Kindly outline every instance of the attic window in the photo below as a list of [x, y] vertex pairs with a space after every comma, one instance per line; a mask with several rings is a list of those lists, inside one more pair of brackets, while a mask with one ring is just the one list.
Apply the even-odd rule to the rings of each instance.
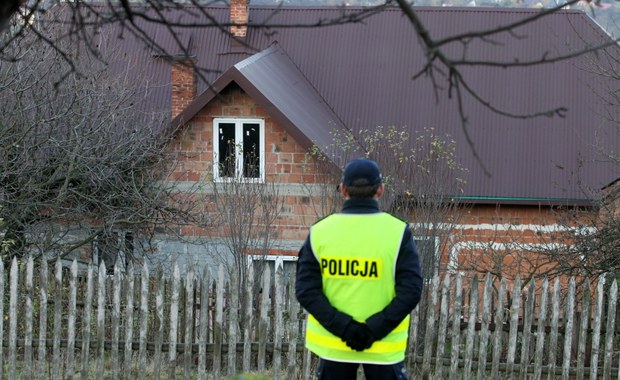
[[214, 179], [218, 180], [235, 179], [256, 180], [260, 181], [264, 180], [264, 121], [260, 119], [248, 119], [216, 118], [213, 123], [214, 127]]

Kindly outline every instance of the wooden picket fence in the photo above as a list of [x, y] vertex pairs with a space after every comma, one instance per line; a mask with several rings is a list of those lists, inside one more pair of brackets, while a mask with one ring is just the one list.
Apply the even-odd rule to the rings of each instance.
[[[7, 272], [0, 262], [0, 288], [5, 296], [0, 306], [0, 340], [0, 379], [220, 379], [244, 372], [257, 372], [274, 379], [310, 379], [316, 369], [317, 358], [303, 348], [304, 314], [295, 299], [293, 282], [285, 283], [281, 269], [272, 278], [268, 268], [257, 277], [251, 269], [239, 286], [235, 275], [226, 276], [221, 266], [213, 278], [205, 267], [197, 277], [192, 269], [181, 275], [176, 265], [168, 276], [159, 269], [151, 273], [148, 264], [107, 273], [104, 265], [79, 271], [75, 260], [67, 268], [58, 260], [50, 270], [46, 262], [29, 260], [23, 263], [13, 262]], [[509, 285], [505, 279], [498, 280], [488, 275], [481, 283], [476, 276], [467, 280], [460, 273], [432, 278], [427, 284], [423, 301], [413, 313], [406, 364], [413, 378], [488, 379], [508, 378], [531, 379], [603, 379], [619, 378], [618, 366], [619, 356], [616, 322], [617, 283], [606, 286], [601, 279], [592, 290], [589, 283], [577, 286], [574, 277], [564, 284], [560, 281], [522, 284], [519, 278]]]

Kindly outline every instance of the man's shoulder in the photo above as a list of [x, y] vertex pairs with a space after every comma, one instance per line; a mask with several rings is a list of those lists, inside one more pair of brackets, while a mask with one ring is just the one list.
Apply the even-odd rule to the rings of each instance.
[[385, 212], [384, 210], [383, 214], [385, 214], [391, 217], [396, 221], [402, 222], [403, 223], [408, 226], [409, 224], [408, 220], [405, 219], [401, 217], [388, 212]]
[[320, 223], [324, 221], [332, 216], [336, 214], [337, 213], [331, 213], [327, 215], [326, 215], [315, 221], [312, 225], [313, 226], [315, 226]]

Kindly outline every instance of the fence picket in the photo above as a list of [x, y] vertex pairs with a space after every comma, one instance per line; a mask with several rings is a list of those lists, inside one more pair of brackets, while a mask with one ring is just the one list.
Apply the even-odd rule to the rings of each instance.
[[477, 319], [478, 302], [479, 292], [479, 283], [478, 276], [475, 274], [470, 284], [470, 296], [468, 308], [468, 319], [466, 336], [465, 341], [465, 358], [464, 363], [463, 378], [467, 379], [471, 378], [471, 375], [475, 334], [475, 330]]
[[[206, 267], [200, 277], [191, 269], [181, 278], [178, 265], [174, 266], [171, 276], [164, 276], [161, 268], [153, 278], [146, 263], [138, 270], [130, 264], [125, 274], [116, 265], [113, 277], [107, 275], [104, 263], [88, 265], [86, 281], [80, 275], [76, 260], [71, 261], [67, 276], [67, 263], [56, 261], [53, 273], [47, 273], [46, 260], [39, 263], [41, 273], [35, 284], [34, 272], [37, 264], [29, 258], [23, 263], [13, 260], [8, 276], [0, 263], [0, 290], [6, 291], [6, 302], [0, 304], [0, 337], [4, 343], [0, 348], [0, 378], [75, 378], [79, 369], [81, 379], [130, 378], [159, 378], [162, 369], [166, 379], [173, 379], [183, 371], [183, 377], [203, 379], [237, 375], [239, 371], [268, 373], [270, 378], [311, 378], [318, 359], [306, 349], [299, 349], [303, 340], [305, 312], [296, 301], [292, 283], [285, 282], [282, 268], [278, 266], [272, 278], [271, 268], [266, 268], [257, 287], [251, 269], [243, 280], [227, 276], [221, 264], [214, 282]], [[575, 277], [569, 280], [566, 294], [562, 293], [561, 282], [556, 277], [552, 290], [546, 278], [539, 289], [534, 279], [523, 290], [519, 276], [507, 292], [506, 279], [500, 278], [497, 294], [493, 291], [494, 277], [487, 273], [484, 283], [474, 276], [464, 289], [461, 274], [435, 276], [427, 288], [422, 311], [415, 310], [411, 315], [409, 347], [420, 350], [407, 353], [407, 369], [430, 378], [501, 378], [540, 379], [544, 375], [550, 379], [619, 378], [615, 337], [618, 286], [615, 277], [607, 290], [604, 278], [600, 278], [594, 291], [586, 280], [577, 297]], [[47, 299], [54, 304], [51, 318], [47, 318]], [[259, 287], [262, 295], [254, 302], [251, 292]], [[38, 300], [33, 299], [35, 288], [39, 294]], [[147, 361], [151, 355], [154, 363], [150, 367]], [[35, 318], [39, 320], [37, 331], [34, 326]], [[47, 286], [53, 291], [49, 298]]]
[[215, 322], [213, 328], [214, 351], [213, 356], [213, 370], [214, 378], [219, 378], [221, 375], [222, 344], [223, 336], [223, 314], [224, 292], [225, 288], [224, 271], [223, 265], [220, 264], [218, 272], [218, 278], [216, 284], [216, 293], [215, 316]]
[[103, 360], [105, 356], [105, 307], [106, 285], [106, 267], [103, 261], [102, 261], [99, 267], [98, 278], [97, 307], [97, 350], [96, 373], [96, 379], [103, 380], [104, 372], [104, 365]]
[[[86, 295], [84, 304], [83, 319], [84, 328], [82, 332], [82, 352], [81, 375], [81, 380], [87, 380], [89, 375], [88, 371], [90, 348], [90, 339], [92, 304], [93, 300], [94, 266], [92, 263], [88, 265], [87, 274], [87, 282]], [[47, 283], [47, 276], [43, 282]], [[43, 306], [43, 296], [41, 303]]]
[[124, 345], [123, 375], [123, 379], [130, 380], [132, 377], [132, 370], [133, 362], [132, 357], [133, 349], [132, 351], [134, 315], [134, 301], [135, 279], [135, 275], [133, 263], [130, 263], [126, 272], [126, 285], [124, 289], [126, 298], [125, 314]]
[[[47, 293], [48, 285], [48, 264], [46, 259], [40, 260], [39, 267], [40, 274], [39, 279], [39, 321], [38, 348], [37, 359], [36, 378], [43, 378], [45, 373], [46, 359], [47, 318], [47, 301], [48, 297]], [[4, 292], [4, 268], [0, 261], [0, 267], [2, 270], [2, 284], [0, 287], [0, 291]], [[2, 368], [2, 352], [0, 347], [0, 368]], [[0, 322], [0, 331], [3, 325]], [[0, 372], [0, 380], [2, 377], [1, 370]], [[0, 308], [2, 311], [3, 304]], [[0, 336], [4, 336], [1, 332]]]
[[554, 281], [552, 300], [552, 311], [550, 331], [549, 344], [550, 349], [548, 350], [549, 354], [548, 363], [549, 361], [548, 380], [553, 380], [555, 377], [557, 363], [558, 334], [560, 310], [560, 283], [558, 277]]
[[171, 298], [170, 302], [169, 331], [168, 362], [168, 378], [172, 380], [176, 378], [176, 364], [178, 333], [178, 327], [179, 323], [178, 319], [179, 299], [180, 275], [179, 267], [176, 263], [173, 269]]
[[534, 315], [535, 295], [536, 287], [535, 280], [531, 279], [528, 289], [523, 320], [523, 327], [521, 347], [521, 358], [520, 360], [521, 364], [519, 370], [519, 380], [525, 380], [528, 376], [528, 372], [530, 357], [530, 348], [532, 320]]
[[228, 308], [229, 313], [228, 316], [228, 356], [227, 354], [228, 366], [227, 373], [230, 377], [235, 373], [237, 352], [236, 353], [237, 333], [237, 329], [239, 321], [238, 305], [239, 299], [239, 293], [238, 282], [239, 276], [236, 270], [233, 270], [231, 274], [230, 287], [229, 285], [230, 293], [230, 304]]
[[120, 379], [120, 368], [119, 355], [120, 333], [121, 309], [121, 275], [119, 261], [117, 261], [114, 266], [112, 300], [112, 313], [111, 318], [112, 324], [111, 328], [112, 330], [112, 344], [110, 356], [113, 376], [116, 379]]
[[520, 276], [516, 276], [513, 286], [512, 301], [510, 309], [510, 321], [506, 362], [507, 362], [506, 377], [508, 379], [512, 379], [514, 375], [514, 370], [515, 358], [517, 343], [518, 324], [521, 295], [521, 280]]
[[247, 269], [247, 278], [245, 282], [245, 292], [244, 296], [246, 300], [245, 307], [243, 313], [244, 322], [243, 327], [243, 347], [242, 366], [243, 372], [249, 372], [251, 363], [252, 345], [253, 336], [252, 333], [253, 322], [254, 294], [253, 288], [254, 284], [254, 278], [255, 268], [251, 261]]
[[538, 320], [538, 326], [535, 355], [534, 372], [534, 380], [540, 380], [542, 375], [542, 367], [545, 337], [544, 330], [546, 326], [547, 314], [547, 309], [548, 289], [549, 283], [547, 278], [545, 278], [542, 284]]
[[138, 379], [144, 379], [146, 370], [147, 360], [147, 349], [146, 345], [147, 341], [148, 316], [149, 282], [150, 283], [148, 266], [142, 266], [142, 271], [140, 279], [141, 283], [140, 308], [140, 312], [139, 319], [140, 317], [139, 332], [139, 351], [138, 355], [139, 359]]
[[[4, 325], [4, 317], [5, 313], [4, 302], [0, 302], [0, 316], [3, 316], [0, 320], [0, 338], [4, 341], [5, 334]], [[5, 294], [5, 270], [3, 260], [0, 260], [0, 290], [1, 294]], [[4, 380], [4, 351], [3, 344], [0, 344], [0, 380]], [[39, 361], [40, 369], [45, 364], [41, 361]], [[43, 373], [42, 369], [39, 373]]]
[[157, 273], [157, 277], [159, 281], [156, 288], [155, 303], [155, 324], [156, 328], [155, 335], [155, 345], [153, 357], [154, 363], [154, 372], [155, 380], [160, 380], [162, 357], [162, 345], [163, 341], [165, 320], [164, 319], [164, 289], [166, 285], [166, 280], [163, 276], [163, 271], [161, 267], [159, 267]]
[[59, 258], [56, 261], [55, 269], [54, 306], [53, 342], [53, 358], [52, 375], [55, 380], [61, 377], [61, 359], [60, 346], [62, 322], [61, 318], [62, 306], [62, 264]]
[[450, 379], [457, 379], [458, 377], [459, 354], [460, 350], [460, 327], [462, 311], [462, 300], [463, 296], [462, 281], [462, 277], [460, 273], [457, 273], [455, 285], [455, 298], [453, 304], [453, 309], [452, 313], [453, 317], [453, 322], [451, 334], [452, 350], [451, 357]]
[[208, 332], [209, 319], [208, 315], [209, 311], [209, 272], [206, 266], [203, 271], [200, 288], [200, 298], [199, 343], [198, 370], [198, 379], [202, 380], [206, 379], [206, 372], [207, 352], [206, 348], [208, 341], [207, 330]]
[[590, 360], [590, 379], [594, 380], [597, 378], [600, 349], [600, 332], [602, 320], [603, 304], [603, 291], [605, 282], [605, 278], [604, 276], [599, 279], [597, 284], [596, 297], [596, 302], [594, 306], [594, 315], [592, 325], [591, 357]]
[[[612, 277], [612, 284], [610, 288], [608, 309], [607, 312], [607, 319], [605, 341], [605, 355], [603, 369], [604, 367], [603, 378], [606, 379], [611, 379], [612, 364], [613, 358], [614, 336], [616, 312], [618, 292], [618, 285], [616, 279]], [[618, 375], [620, 376], [620, 371], [618, 371]]]
[[492, 294], [492, 288], [493, 280], [489, 272], [486, 277], [483, 290], [483, 308], [481, 318], [481, 324], [479, 348], [477, 378], [481, 380], [486, 378], [486, 371], [487, 355], [488, 343], [490, 334], [489, 329]]
[[287, 377], [294, 379], [298, 378], [298, 374], [296, 362], [299, 325], [299, 321], [298, 317], [299, 313], [299, 305], [296, 301], [294, 292], [290, 284], [289, 299], [289, 330], [288, 339], [289, 345], [288, 350]]
[[33, 316], [33, 259], [31, 255], [27, 258], [25, 281], [26, 286], [25, 297], [25, 307], [23, 312], [25, 320], [24, 333], [25, 344], [24, 351], [24, 362], [25, 378], [31, 379], [34, 376], [32, 362], [33, 358], [32, 351]]
[[439, 277], [436, 273], [431, 282], [431, 295], [429, 298], [430, 302], [427, 306], [426, 311], [427, 313], [425, 330], [424, 351], [422, 369], [422, 377], [429, 377], [431, 370], [431, 360], [433, 341], [436, 336], [434, 333], [435, 313], [435, 309], [438, 302], [437, 292], [439, 284]]
[[584, 371], [586, 344], [587, 330], [589, 325], [590, 311], [590, 283], [589, 278], [586, 278], [583, 285], [582, 298], [582, 304], [579, 327], [578, 336], [577, 361], [576, 360], [577, 368], [576, 380], [584, 380]]
[[71, 379], [73, 378], [74, 366], [75, 336], [76, 313], [77, 313], [76, 307], [77, 297], [77, 281], [78, 267], [77, 260], [73, 259], [70, 271], [69, 294], [69, 304], [67, 320], [68, 320], [67, 329], [67, 339], [68, 343], [67, 345], [65, 378]]
[[[312, 361], [313, 355], [308, 349], [304, 350], [302, 368], [303, 379], [309, 379], [311, 375], [310, 375], [312, 368]], [[307, 321], [307, 312], [304, 311], [303, 316], [304, 322], [302, 331], [305, 337], [305, 333]]]
[[499, 286], [495, 318], [495, 330], [493, 336], [493, 348], [491, 378], [496, 379], [499, 377], [499, 370], [500, 358], [502, 350], [502, 339], [504, 320], [504, 305], [506, 294], [506, 282], [503, 277], [500, 281], [500, 288]]
[[570, 376], [570, 371], [571, 353], [574, 322], [575, 289], [576, 285], [574, 276], [570, 278], [568, 292], [566, 298], [567, 298], [565, 312], [565, 322], [564, 327], [565, 331], [564, 336], [564, 345], [562, 367], [562, 380], [568, 380]]
[[420, 324], [419, 317], [420, 310], [421, 306], [414, 309], [411, 315], [411, 321], [409, 329], [409, 335], [407, 355], [408, 355], [409, 359], [415, 358], [416, 353], [417, 355], [416, 349], [418, 346], [418, 340], [419, 322]]
[[279, 267], [275, 269], [274, 298], [275, 303], [274, 308], [274, 314], [273, 351], [272, 358], [273, 378], [276, 380], [280, 380], [281, 370], [282, 338], [283, 322], [282, 314], [283, 294], [283, 267]]
[[192, 335], [193, 337], [194, 306], [194, 275], [193, 268], [191, 267], [186, 276], [185, 289], [186, 299], [185, 314], [186, 312], [185, 324], [184, 355], [184, 379], [189, 380], [191, 375], [192, 350], [193, 342]]
[[445, 276], [441, 289], [440, 316], [439, 321], [437, 341], [437, 347], [436, 356], [437, 358], [436, 363], [435, 377], [441, 380], [443, 371], [443, 359], [445, 351], [447, 326], [449, 315], [449, 301], [448, 297], [450, 285], [451, 276]]
[[[8, 376], [9, 379], [16, 379], [16, 352], [17, 330], [17, 318], [11, 318], [9, 321], [9, 341]], [[18, 264], [16, 258], [13, 258], [10, 270], [10, 285], [9, 308], [9, 315], [17, 316], [17, 305], [19, 296], [18, 291]]]
[[266, 355], [266, 349], [268, 338], [268, 308], [270, 288], [270, 278], [271, 274], [270, 269], [267, 265], [262, 274], [262, 284], [260, 304], [260, 316], [258, 328], [258, 371], [261, 372], [265, 371]]

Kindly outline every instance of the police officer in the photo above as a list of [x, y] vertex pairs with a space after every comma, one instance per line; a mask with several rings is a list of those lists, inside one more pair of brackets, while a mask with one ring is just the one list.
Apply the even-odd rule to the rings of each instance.
[[306, 347], [321, 358], [318, 371], [318, 379], [354, 380], [361, 363], [367, 380], [407, 379], [403, 364], [407, 342], [410, 313], [420, 300], [423, 283], [417, 250], [407, 223], [387, 213], [380, 211], [378, 201], [385, 190], [378, 164], [371, 160], [360, 157], [348, 163], [345, 168], [340, 190], [345, 199], [342, 210], [315, 223], [299, 253], [296, 277], [296, 297], [309, 314], [306, 329]]

